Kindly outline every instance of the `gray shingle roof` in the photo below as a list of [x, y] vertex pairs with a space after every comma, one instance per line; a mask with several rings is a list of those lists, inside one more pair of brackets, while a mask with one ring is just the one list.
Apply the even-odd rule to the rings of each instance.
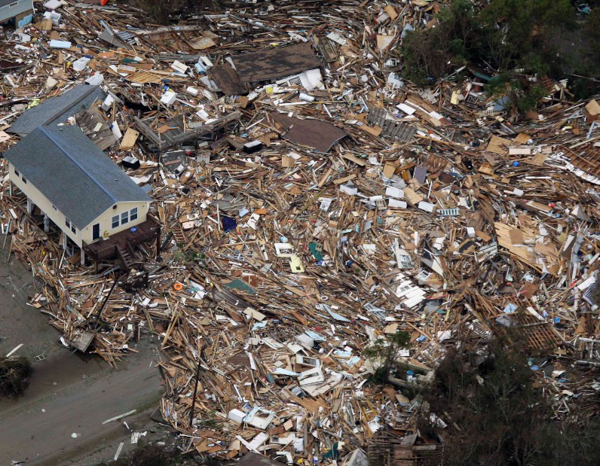
[[[0, 7], [2, 7], [10, 4], [16, 1], [14, 0], [0, 0]], [[23, 2], [26, 3], [30, 3], [33, 7], [32, 2]]]
[[81, 84], [73, 88], [67, 92], [59, 96], [48, 99], [40, 104], [24, 112], [8, 130], [9, 133], [14, 133], [24, 136], [30, 133], [40, 126], [53, 123], [57, 124], [66, 122], [69, 117], [73, 116], [80, 111], [88, 108], [97, 100], [104, 100], [106, 95], [99, 86], [90, 86], [85, 84]]
[[43, 126], [34, 131], [3, 155], [31, 183], [45, 196], [79, 229], [83, 229], [117, 202], [136, 202], [151, 201], [150, 197], [123, 171], [107, 156], [96, 147], [84, 134], [78, 126]]

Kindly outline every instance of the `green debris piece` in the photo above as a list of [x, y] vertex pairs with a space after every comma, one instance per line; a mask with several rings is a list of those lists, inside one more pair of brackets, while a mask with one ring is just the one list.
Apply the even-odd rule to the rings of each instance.
[[332, 448], [323, 455], [322, 459], [323, 461], [327, 459], [337, 459], [339, 455], [338, 448], [338, 442], [335, 442]]
[[236, 279], [231, 282], [225, 285], [225, 287], [231, 290], [238, 290], [246, 292], [252, 295], [256, 295], [256, 290], [249, 285], [247, 283], [240, 279]]
[[310, 242], [308, 247], [316, 261], [322, 261], [324, 258], [322, 254], [318, 249], [318, 245], [314, 242]]

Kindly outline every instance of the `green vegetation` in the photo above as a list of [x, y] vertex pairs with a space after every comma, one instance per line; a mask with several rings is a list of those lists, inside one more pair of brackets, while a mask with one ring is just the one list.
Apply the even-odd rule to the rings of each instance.
[[103, 463], [99, 466], [108, 466], [109, 463], [111, 466], [181, 466], [185, 464], [185, 460], [177, 450], [171, 447], [160, 446], [155, 444], [141, 443], [129, 454], [121, 457], [116, 461], [108, 463]]
[[[570, 0], [492, 0], [484, 7], [475, 7], [471, 0], [455, 0], [437, 15], [437, 25], [433, 28], [408, 32], [401, 51], [404, 61], [404, 76], [418, 85], [432, 84], [463, 66], [473, 66], [490, 71], [483, 74], [502, 75], [500, 80], [487, 86], [490, 95], [497, 95], [501, 83], [503, 94], [510, 97], [509, 107], [522, 112], [535, 108], [547, 91], [539, 84], [525, 80], [522, 76], [552, 77], [557, 79], [571, 76], [571, 71], [584, 76], [597, 76], [600, 72], [600, 8], [594, 8], [589, 16], [581, 19]], [[574, 34], [581, 37], [585, 45], [584, 49], [575, 53], [564, 49]], [[588, 93], [598, 89], [598, 81], [588, 79], [584, 82], [575, 81], [574, 86]]]
[[441, 362], [436, 372], [435, 380], [423, 394], [424, 406], [430, 406], [430, 412], [442, 418], [449, 426], [445, 429], [441, 429], [431, 421], [428, 412], [420, 422], [420, 430], [435, 439], [439, 434], [445, 441], [445, 465], [517, 466], [526, 465], [565, 466], [600, 464], [600, 451], [595, 446], [595, 439], [600, 432], [600, 422], [596, 420], [589, 421], [585, 425], [565, 422], [554, 419], [555, 413], [548, 398], [535, 383], [535, 373], [529, 368], [525, 354], [515, 350], [506, 350], [494, 344], [486, 354], [473, 351], [451, 352]]
[[574, 73], [579, 76], [574, 80], [573, 91], [576, 99], [585, 98], [597, 92], [600, 88], [600, 2], [596, 2], [595, 7], [587, 19], [582, 29], [582, 35], [586, 40], [586, 46], [580, 59], [573, 65]]
[[587, 57], [595, 63], [600, 63], [600, 4], [591, 13], [586, 22], [584, 29], [584, 34], [588, 37], [589, 45], [587, 52]]
[[386, 384], [392, 371], [396, 366], [396, 359], [399, 350], [408, 347], [410, 340], [410, 335], [406, 332], [399, 332], [384, 338], [379, 338], [370, 346], [365, 349], [363, 353], [366, 357], [382, 363], [376, 370], [371, 379], [371, 382], [377, 384]]
[[133, 6], [140, 8], [146, 12], [151, 20], [159, 24], [168, 24], [172, 18], [186, 10], [196, 8], [202, 9], [207, 8], [218, 8], [220, 4], [220, 0], [163, 0], [159, 1], [153, 0], [130, 0]]
[[534, 109], [542, 98], [548, 94], [547, 90], [543, 85], [536, 83], [532, 83], [523, 78], [518, 77], [514, 78], [507, 73], [503, 73], [490, 80], [486, 88], [488, 94], [497, 97], [508, 96], [509, 100], [509, 105], [521, 112], [525, 112]]
[[30, 362], [27, 358], [21, 356], [8, 358], [4, 357], [0, 357], [0, 396], [9, 397], [15, 397], [23, 395], [30, 382], [30, 378], [33, 373], [33, 369]]
[[[576, 28], [575, 11], [569, 0], [492, 0], [488, 6], [480, 10], [475, 10], [471, 0], [455, 0], [450, 6], [445, 8], [439, 13], [437, 26], [431, 29], [411, 32], [407, 35], [404, 50], [406, 76], [411, 79], [422, 77], [422, 68], [426, 70], [427, 77], [437, 79], [458, 67], [468, 63], [487, 66], [503, 71], [521, 69], [525, 72], [545, 74], [560, 70], [563, 63], [561, 58], [556, 56], [556, 40], [562, 32]], [[437, 49], [437, 53], [431, 54], [432, 49]]]

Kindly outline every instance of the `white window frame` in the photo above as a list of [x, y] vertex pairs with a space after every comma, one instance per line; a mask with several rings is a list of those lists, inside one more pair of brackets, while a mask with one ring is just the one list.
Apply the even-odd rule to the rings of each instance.
[[129, 217], [130, 221], [134, 221], [137, 220], [138, 216], [138, 209], [137, 207], [130, 209], [130, 213]]
[[129, 223], [129, 211], [125, 211], [121, 213], [121, 225], [125, 225], [125, 224]]
[[65, 216], [65, 224], [68, 230], [69, 228], [73, 234], [77, 234], [77, 230], [73, 223], [67, 218]]
[[[112, 229], [118, 228], [120, 225], [120, 215], [118, 214], [114, 216], [113, 216], [111, 220], [111, 225]], [[116, 223], [116, 227], [115, 224], [115, 222]], [[116, 222], [115, 221], [116, 218]]]

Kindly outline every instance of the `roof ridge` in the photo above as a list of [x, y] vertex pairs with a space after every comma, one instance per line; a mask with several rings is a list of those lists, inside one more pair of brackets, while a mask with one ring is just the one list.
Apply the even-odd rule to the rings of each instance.
[[[101, 183], [99, 183], [96, 179], [91, 173], [68, 153], [61, 144], [57, 138], [55, 134], [52, 134], [52, 128], [48, 126], [42, 126], [37, 128], [50, 139], [77, 167], [90, 179], [116, 204], [117, 200]], [[79, 127], [69, 126], [68, 127], [76, 128], [86, 137]], [[61, 128], [60, 131], [64, 131]]]

